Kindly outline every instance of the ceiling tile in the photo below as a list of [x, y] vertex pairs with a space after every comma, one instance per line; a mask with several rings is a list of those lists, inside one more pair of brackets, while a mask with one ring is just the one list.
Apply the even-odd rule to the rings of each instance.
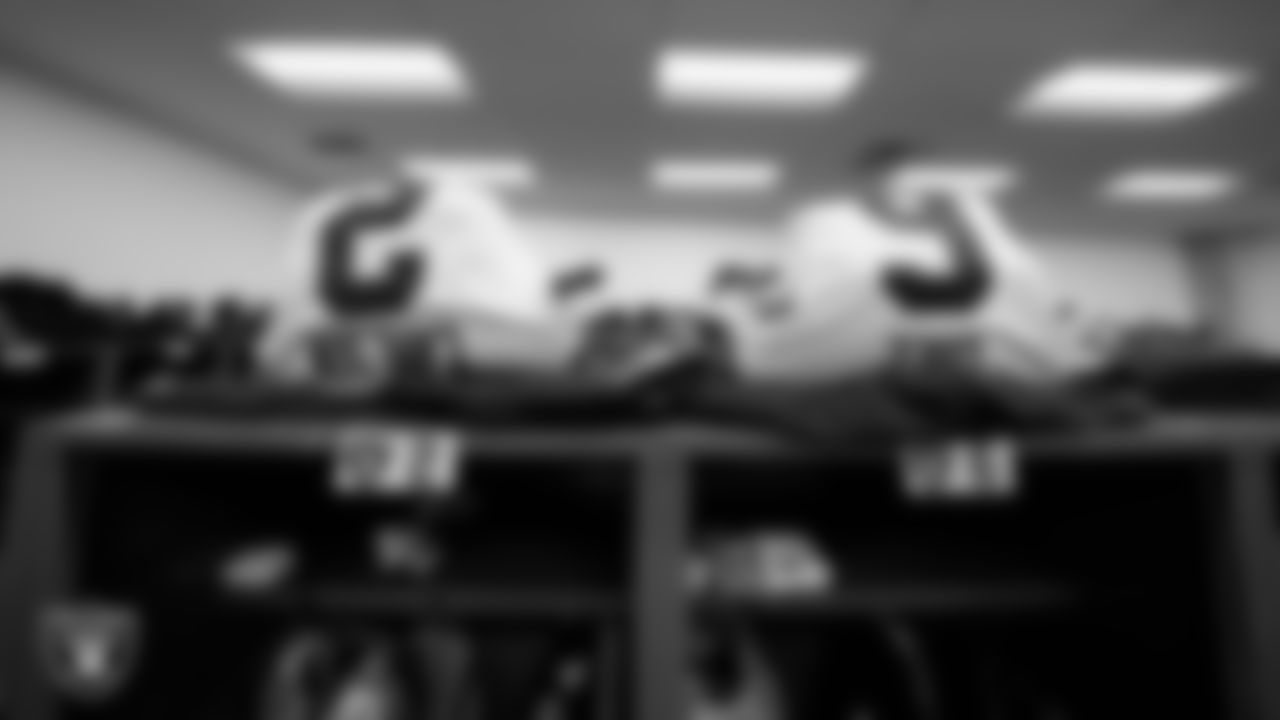
[[1116, 39], [1115, 50], [1120, 52], [1214, 59], [1258, 60], [1263, 62], [1280, 56], [1280, 44], [1277, 40], [1277, 30], [1280, 26], [1280, 3], [1269, 0], [1182, 0], [1168, 6], [1165, 12], [1150, 17], [1148, 21]]
[[647, 96], [645, 69], [662, 16], [658, 4], [620, 0], [547, 0], [537, 3], [520, 3], [503, 0], [443, 0], [423, 6], [423, 22], [446, 27], [462, 48], [481, 85], [481, 104], [532, 149], [572, 167], [584, 158], [608, 164], [635, 152], [639, 138], [647, 131], [652, 109]]
[[[1124, 164], [1177, 161], [1232, 164], [1251, 174], [1270, 171], [1280, 154], [1268, 150], [1280, 118], [1280, 99], [1263, 91], [1208, 116], [1157, 132], [1130, 128], [1033, 126], [1010, 122], [1006, 114], [1013, 97], [1039, 74], [1072, 55], [1159, 53], [1269, 62], [1280, 46], [1272, 37], [1280, 23], [1280, 2], [1265, 0], [223, 0], [112, 0], [14, 0], [0, 4], [0, 34], [12, 44], [108, 92], [263, 159], [318, 179], [337, 180], [376, 169], [370, 161], [323, 158], [309, 143], [314, 132], [333, 129], [367, 134], [377, 157], [412, 151], [520, 151], [533, 157], [546, 172], [546, 184], [516, 198], [520, 208], [564, 214], [695, 217], [769, 220], [809, 194], [840, 185], [849, 153], [889, 135], [917, 139], [946, 157], [1009, 161], [1023, 170], [1029, 182], [1012, 198], [1012, 213], [1029, 228], [1157, 228], [1265, 211], [1259, 193], [1226, 206], [1177, 212], [1099, 207], [1093, 196], [1099, 177]], [[228, 36], [249, 33], [378, 33], [431, 35], [454, 44], [477, 80], [479, 103], [462, 111], [425, 107], [304, 105], [277, 97], [238, 72], [220, 51]], [[865, 48], [874, 52], [874, 70], [849, 105], [829, 114], [801, 117], [754, 117], [664, 112], [652, 102], [649, 73], [655, 49], [670, 41]], [[644, 185], [644, 163], [658, 153], [768, 154], [787, 164], [789, 186], [765, 198], [680, 198], [655, 194]]]
[[893, 31], [895, 25], [910, 16], [913, 5], [899, 0], [713, 0], [673, 0], [665, 29], [664, 40], [671, 42], [725, 42], [762, 45], [867, 46], [878, 44]]
[[913, 49], [954, 47], [979, 52], [1000, 48], [1023, 48], [1046, 54], [1051, 54], [1074, 50], [1112, 35], [1123, 32], [1170, 0], [1072, 0], [1068, 3], [1057, 0], [963, 0], [956, 2], [935, 2], [922, 4], [910, 27], [901, 37]]

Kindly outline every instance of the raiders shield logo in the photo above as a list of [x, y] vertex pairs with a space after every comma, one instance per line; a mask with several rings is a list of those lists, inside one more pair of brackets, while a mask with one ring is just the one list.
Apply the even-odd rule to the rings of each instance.
[[39, 650], [46, 676], [56, 691], [70, 698], [90, 702], [100, 702], [111, 698], [123, 688], [137, 665], [141, 639], [141, 623], [135, 611], [120, 607], [97, 604], [69, 604], [48, 608], [39, 619]]

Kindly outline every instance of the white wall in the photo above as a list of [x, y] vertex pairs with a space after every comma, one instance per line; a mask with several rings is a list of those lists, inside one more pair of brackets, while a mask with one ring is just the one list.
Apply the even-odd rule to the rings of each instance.
[[291, 192], [236, 166], [88, 105], [0, 71], [0, 270], [16, 267], [54, 270], [71, 274], [89, 288], [140, 295], [168, 292], [200, 294], [231, 289], [259, 290], [273, 284], [283, 230], [296, 200]]
[[1037, 251], [1068, 292], [1082, 299], [1086, 306], [1125, 317], [1137, 317], [1182, 322], [1194, 321], [1199, 315], [1198, 298], [1185, 258], [1178, 246], [1170, 242], [1116, 238], [1109, 239], [1066, 237], [1038, 238], [1033, 244]]
[[1280, 352], [1280, 239], [1266, 238], [1254, 240], [1234, 242], [1224, 251], [1225, 271], [1228, 277], [1230, 314], [1233, 321], [1233, 335], [1269, 351]]

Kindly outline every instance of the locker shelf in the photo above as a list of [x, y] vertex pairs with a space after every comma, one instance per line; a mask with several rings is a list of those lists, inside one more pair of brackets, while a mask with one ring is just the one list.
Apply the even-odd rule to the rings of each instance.
[[1082, 593], [1064, 584], [1042, 583], [916, 582], [876, 585], [855, 590], [845, 589], [823, 595], [788, 597], [710, 597], [697, 600], [696, 605], [704, 612], [742, 614], [764, 618], [829, 619], [889, 611], [914, 613], [1027, 612], [1055, 611], [1069, 609], [1083, 602]]
[[437, 589], [425, 587], [398, 587], [330, 584], [311, 588], [254, 592], [242, 591], [228, 592], [223, 596], [230, 605], [272, 612], [311, 612], [340, 615], [372, 615], [544, 619], [554, 620], [605, 619], [623, 614], [626, 604], [621, 594], [599, 591], [532, 591], [491, 589]]
[[[652, 720], [688, 714], [683, 699], [699, 619], [721, 615], [769, 653], [806, 662], [788, 681], [822, 680], [809, 704], [838, 718], [856, 715], [846, 701], [847, 659], [875, 655], [867, 637], [877, 615], [898, 615], [947, 677], [959, 717], [1016, 716], [1014, 709], [965, 714], [968, 704], [1039, 702], [1081, 719], [1192, 714], [1208, 717], [1250, 717], [1236, 708], [1280, 709], [1280, 697], [1249, 678], [1273, 676], [1280, 663], [1274, 643], [1257, 644], [1257, 628], [1276, 625], [1275, 462], [1280, 423], [1265, 419], [1167, 419], [1142, 429], [1021, 440], [1026, 492], [1001, 506], [922, 506], [900, 498], [894, 448], [853, 443], [823, 454], [750, 433], [686, 426], [568, 429], [490, 428], [465, 431], [466, 489], [481, 500], [440, 526], [442, 542], [454, 538], [460, 575], [398, 586], [370, 578], [366, 561], [354, 571], [324, 552], [331, 547], [359, 550], [371, 524], [416, 517], [398, 506], [340, 504], [323, 493], [327, 456], [356, 419], [221, 419], [113, 410], [44, 420], [22, 445], [12, 513], [10, 587], [7, 637], [22, 638], [47, 603], [79, 591], [136, 592], [141, 601], [182, 605], [185, 591], [171, 576], [215, 588], [210, 569], [229, 552], [269, 530], [297, 543], [304, 558], [326, 558], [324, 567], [303, 567], [281, 591], [211, 593], [201, 601], [215, 610], [208, 625], [173, 617], [181, 632], [220, 634], [220, 623], [287, 627], [310, 615], [353, 627], [424, 618], [501, 625], [510, 620], [616, 633], [626, 650], [606, 704], [623, 709], [622, 720]], [[793, 527], [814, 539], [836, 567], [839, 588], [827, 596], [803, 598], [698, 598], [688, 593], [681, 570], [704, 534]], [[25, 655], [31, 645], [10, 642], [7, 661], [15, 669], [13, 715], [34, 720], [77, 720]], [[151, 502], [171, 538], [127, 531], [138, 521], [141, 496]], [[166, 670], [206, 684], [207, 670], [179, 662], [159, 664], [148, 688], [168, 688]], [[554, 574], [536, 560], [562, 558], [569, 550], [591, 555]], [[148, 473], [125, 471], [138, 456], [175, 463]], [[79, 513], [72, 500], [90, 496], [89, 485], [100, 486], [90, 513]], [[90, 578], [109, 555], [125, 569]], [[384, 421], [393, 428], [432, 429], [433, 423]], [[314, 489], [314, 502], [300, 502], [302, 487]], [[144, 717], [123, 705], [115, 717]]]

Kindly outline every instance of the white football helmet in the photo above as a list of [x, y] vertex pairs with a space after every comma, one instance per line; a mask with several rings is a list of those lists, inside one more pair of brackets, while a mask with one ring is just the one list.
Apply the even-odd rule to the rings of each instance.
[[[367, 330], [375, 335], [412, 333], [447, 328], [471, 358], [533, 365], [556, 362], [568, 354], [569, 333], [555, 322], [553, 272], [516, 225], [495, 192], [467, 179], [411, 174], [394, 183], [369, 183], [328, 192], [306, 206], [288, 249], [288, 289], [281, 320], [265, 344], [268, 365], [289, 371], [285, 375], [306, 374], [298, 365], [296, 338], [339, 325], [355, 331]], [[373, 300], [359, 306], [344, 307], [331, 285], [343, 282]]]
[[[782, 379], [819, 379], [869, 371], [892, 360], [901, 345], [963, 341], [978, 348], [980, 363], [994, 371], [1023, 378], [1056, 379], [1089, 371], [1104, 362], [1107, 353], [1085, 329], [1088, 323], [1068, 322], [1061, 309], [1067, 299], [1027, 244], [1010, 228], [995, 204], [1008, 180], [955, 173], [903, 173], [890, 179], [886, 194], [892, 208], [913, 221], [908, 223], [876, 215], [855, 199], [846, 197], [810, 203], [791, 216], [785, 230], [787, 241], [779, 279], [772, 293], [784, 296], [791, 316], [774, 324], [733, 318], [742, 351], [742, 365], [746, 374]], [[927, 284], [930, 277], [944, 279], [966, 270], [975, 276], [973, 296], [947, 306], [913, 307], [890, 282], [891, 275], [908, 273]], [[940, 210], [944, 216], [934, 219], [924, 215], [925, 210]]]

